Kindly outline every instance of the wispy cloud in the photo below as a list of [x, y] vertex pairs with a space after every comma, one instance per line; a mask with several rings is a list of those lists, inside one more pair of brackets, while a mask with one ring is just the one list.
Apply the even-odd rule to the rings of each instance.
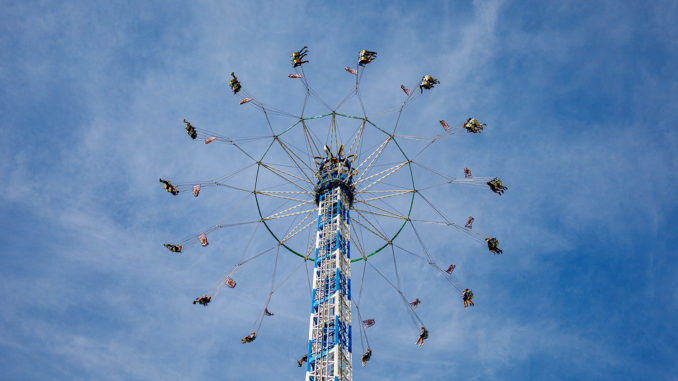
[[[239, 288], [224, 291], [207, 310], [189, 303], [225, 275], [238, 260], [251, 229], [220, 230], [208, 248], [171, 257], [160, 244], [188, 236], [222, 220], [241, 196], [224, 190], [206, 190], [200, 198], [171, 198], [159, 189], [158, 176], [184, 180], [213, 178], [245, 165], [247, 159], [231, 146], [189, 144], [181, 125], [182, 118], [229, 136], [268, 134], [262, 114], [237, 104], [225, 88], [231, 70], [265, 103], [298, 111], [303, 92], [288, 80], [290, 52], [306, 44], [312, 49], [307, 77], [326, 102], [338, 102], [351, 88], [350, 75], [342, 70], [363, 47], [379, 51], [379, 57], [366, 71], [362, 96], [369, 111], [385, 110], [401, 101], [400, 83], [413, 87], [424, 73], [439, 77], [442, 84], [409, 107], [401, 120], [402, 130], [428, 135], [439, 131], [438, 119], [457, 122], [474, 115], [489, 125], [482, 135], [459, 134], [435, 144], [421, 162], [456, 176], [467, 165], [477, 174], [502, 176], [510, 189], [501, 197], [473, 188], [442, 188], [425, 193], [456, 222], [474, 214], [477, 229], [499, 237], [506, 254], [493, 258], [484, 248], [445, 228], [420, 228], [436, 260], [458, 264], [457, 277], [476, 291], [477, 307], [463, 310], [456, 294], [422, 262], [399, 253], [404, 293], [422, 299], [421, 315], [433, 334], [423, 349], [415, 348], [416, 330], [397, 295], [376, 273], [367, 271], [364, 311], [378, 321], [368, 332], [375, 356], [366, 369], [354, 362], [356, 379], [494, 379], [617, 379], [670, 378], [677, 348], [661, 337], [675, 337], [675, 328], [662, 322], [675, 321], [678, 299], [675, 289], [675, 260], [668, 255], [676, 234], [669, 228], [677, 206], [672, 192], [676, 184], [675, 84], [675, 29], [670, 22], [674, 6], [666, 3], [643, 7], [606, 2], [591, 4], [477, 2], [455, 5], [444, 2], [328, 5], [309, 2], [255, 3], [201, 3], [121, 5], [10, 3], [2, 16], [0, 88], [3, 138], [0, 142], [0, 202], [3, 248], [0, 292], [8, 306], [0, 311], [2, 370], [7, 379], [292, 379], [303, 375], [294, 362], [305, 349], [309, 289], [305, 273], [298, 271], [272, 300], [276, 316], [265, 321], [261, 337], [250, 347], [238, 343], [262, 308], [270, 283], [273, 253], [238, 270]], [[262, 229], [251, 249], [260, 251], [274, 244]], [[374, 256], [374, 263], [394, 278], [388, 256]], [[299, 260], [285, 253], [281, 266], [288, 273]], [[234, 216], [234, 221], [257, 216], [252, 206]], [[418, 247], [411, 231], [400, 237], [409, 248]], [[272, 116], [275, 128], [291, 125], [290, 119]], [[362, 350], [359, 335], [354, 335], [354, 354]], [[393, 116], [383, 116], [378, 123], [393, 123]], [[238, 180], [250, 186], [250, 174]], [[355, 102], [347, 110], [360, 110]]]

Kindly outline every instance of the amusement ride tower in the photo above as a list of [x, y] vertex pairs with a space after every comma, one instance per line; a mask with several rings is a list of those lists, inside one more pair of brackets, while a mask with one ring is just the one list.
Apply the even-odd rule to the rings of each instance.
[[343, 145], [335, 158], [326, 145], [325, 152], [328, 156], [321, 159], [317, 173], [318, 183], [315, 188], [318, 213], [315, 243], [315, 262], [313, 274], [313, 284], [307, 360], [306, 381], [320, 381], [331, 380], [348, 381], [352, 379], [351, 287], [350, 238], [350, 209], [352, 205], [354, 188], [353, 177], [355, 171], [351, 167], [351, 158], [342, 158]]
[[[243, 154], [247, 165], [231, 173], [209, 181], [174, 184], [161, 178], [165, 190], [173, 195], [188, 194], [197, 197], [205, 187], [218, 186], [244, 194], [242, 201], [231, 209], [228, 219], [249, 199], [254, 198], [257, 210], [254, 219], [231, 223], [220, 223], [184, 240], [163, 245], [177, 255], [191, 245], [209, 246], [207, 236], [220, 229], [251, 225], [254, 229], [242, 252], [230, 272], [203, 296], [196, 298], [192, 303], [206, 306], [226, 287], [236, 289], [236, 272], [244, 265], [268, 253], [275, 253], [270, 291], [248, 335], [241, 340], [242, 344], [260, 342], [259, 332], [265, 319], [276, 319], [269, 308], [272, 298], [298, 269], [306, 269], [311, 305], [307, 344], [304, 357], [297, 361], [300, 368], [306, 360], [305, 381], [351, 381], [353, 377], [352, 308], [357, 313], [362, 366], [370, 360], [372, 352], [366, 330], [376, 323], [374, 317], [363, 320], [362, 313], [370, 313], [371, 305], [361, 312], [362, 293], [367, 269], [384, 279], [387, 285], [394, 289], [411, 319], [422, 346], [429, 332], [415, 310], [421, 302], [419, 298], [407, 297], [399, 275], [398, 262], [402, 260], [420, 260], [431, 267], [458, 292], [465, 307], [472, 306], [473, 293], [456, 279], [455, 265], [448, 262], [440, 266], [414, 223], [453, 229], [486, 246], [492, 254], [502, 254], [498, 240], [473, 229], [474, 217], [463, 217], [466, 224], [459, 224], [443, 212], [444, 206], [431, 201], [425, 194], [431, 189], [455, 183], [488, 188], [500, 195], [507, 189], [498, 178], [472, 176], [470, 168], [463, 168], [463, 177], [451, 177], [441, 172], [437, 162], [426, 163], [421, 155], [435, 143], [459, 131], [478, 135], [485, 126], [472, 117], [451, 126], [440, 120], [443, 131], [433, 136], [414, 136], [429, 127], [401, 120], [402, 111], [416, 98], [441, 82], [429, 75], [423, 76], [413, 92], [404, 85], [394, 87], [404, 98], [400, 106], [369, 115], [360, 94], [360, 82], [366, 66], [376, 58], [376, 52], [361, 50], [356, 68], [344, 68], [355, 80], [350, 92], [336, 107], [331, 107], [311, 88], [302, 66], [309, 51], [305, 48], [291, 55], [295, 73], [287, 76], [302, 83], [306, 93], [300, 114], [291, 113], [263, 104], [245, 89], [233, 72], [229, 81], [232, 92], [241, 98], [239, 105], [247, 104], [262, 111], [270, 134], [250, 137], [225, 137], [195, 126], [184, 119], [186, 131], [191, 139], [223, 143], [234, 147]], [[277, 279], [280, 251], [293, 253], [299, 262], [287, 277]], [[275, 241], [274, 246], [252, 254], [250, 248], [261, 224]], [[372, 261], [372, 256], [382, 251], [392, 257], [394, 279], [389, 279]], [[361, 271], [354, 299], [351, 293], [351, 266], [352, 262], [362, 262]], [[386, 114], [395, 114], [393, 128], [380, 127], [371, 120]], [[429, 172], [434, 181], [415, 185], [414, 170]], [[328, 109], [322, 114], [309, 114], [307, 108], [310, 97], [318, 100], [317, 105]], [[270, 119], [272, 115], [294, 119], [293, 125], [279, 126]], [[351, 100], [358, 100], [353, 105], [359, 116], [337, 111], [342, 108], [348, 108]], [[259, 156], [245, 148], [247, 144], [258, 144], [263, 153]], [[428, 212], [414, 211], [415, 197]], [[254, 177], [253, 189], [236, 181], [248, 181]], [[355, 244], [355, 258], [351, 259], [351, 241]], [[313, 260], [312, 279], [307, 272]], [[410, 234], [408, 239], [395, 238]], [[255, 171], [251, 177], [244, 171]], [[416, 148], [412, 156], [406, 154]], [[346, 154], [342, 142], [347, 144]]]

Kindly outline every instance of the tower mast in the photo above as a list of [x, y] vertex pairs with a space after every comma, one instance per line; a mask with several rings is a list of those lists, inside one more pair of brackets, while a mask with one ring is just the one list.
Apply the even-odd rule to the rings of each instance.
[[341, 157], [342, 148], [337, 158], [326, 148], [328, 156], [322, 159], [317, 173], [318, 183], [315, 189], [318, 211], [311, 313], [310, 317], [307, 362], [306, 381], [352, 381], [351, 287], [350, 254], [350, 210], [353, 200], [353, 191], [351, 161]]

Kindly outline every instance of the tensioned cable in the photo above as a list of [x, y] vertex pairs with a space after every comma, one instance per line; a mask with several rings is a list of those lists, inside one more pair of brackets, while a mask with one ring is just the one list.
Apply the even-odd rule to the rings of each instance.
[[236, 271], [240, 267], [244, 264], [258, 257], [267, 253], [273, 249], [279, 245], [277, 245], [261, 252], [247, 259], [243, 260], [258, 230], [259, 224], [257, 224], [252, 234], [249, 239], [247, 244], [243, 250], [237, 264], [233, 266], [231, 270], [226, 277], [225, 277], [212, 289], [214, 290], [213, 295], [215, 297], [218, 295], [223, 287]]
[[405, 297], [402, 291], [395, 286], [391, 281], [380, 272], [376, 266], [372, 265], [370, 261], [364, 261], [368, 264], [393, 288], [394, 288], [401, 298], [405, 305], [409, 313], [415, 327], [418, 327], [417, 322], [422, 326], [426, 326], [425, 325], [416, 312], [411, 308], [410, 304]]
[[482, 242], [483, 238], [481, 234], [460, 226], [448, 220], [446, 216], [427, 199], [421, 192], [416, 192], [436, 213], [446, 222], [447, 226], [453, 227], [460, 231], [465, 233], [478, 242]]
[[404, 252], [413, 256], [421, 260], [427, 264], [432, 266], [443, 275], [443, 276], [458, 292], [462, 293], [463, 287], [459, 282], [455, 280], [453, 275], [444, 270], [434, 261], [430, 261], [422, 256], [419, 255], [392, 242], [392, 246], [398, 248]]
[[186, 189], [192, 189], [192, 186], [197, 185], [206, 186], [215, 184], [223, 181], [243, 172], [244, 171], [256, 165], [256, 163], [251, 163], [246, 166], [227, 174], [215, 179], [203, 181], [199, 181], [182, 183], [176, 184], [175, 187], [180, 190], [185, 188]]
[[369, 342], [367, 338], [367, 334], [362, 322], [363, 321], [362, 316], [359, 309], [359, 305], [361, 301], [362, 295], [363, 286], [365, 281], [366, 263], [368, 261], [364, 261], [363, 269], [361, 278], [361, 282], [358, 297], [355, 302], [356, 310], [358, 314], [360, 327], [359, 330], [361, 337], [361, 341], [362, 351], [365, 352], [365, 349], [363, 343], [363, 333], [367, 344], [368, 350], [370, 347]]
[[319, 95], [310, 85], [307, 78], [302, 65], [300, 70], [305, 83], [310, 94], [317, 98], [329, 111], [333, 111], [333, 110]]
[[[432, 265], [436, 268], [442, 273], [447, 273], [438, 266], [431, 256], [422, 239], [415, 227], [413, 222], [410, 220], [410, 224], [426, 256], [428, 264]], [[451, 283], [461, 294], [462, 290], [458, 285], [453, 282]], [[444, 277], [449, 280], [452, 280], [451, 277]]]
[[[268, 295], [264, 307], [253, 324], [257, 326], [255, 332], [255, 334], [257, 337], [265, 316], [265, 312], [267, 308], [272, 296], [274, 292], [275, 279], [277, 271], [278, 264], [280, 251], [280, 245], [278, 245], [275, 258], [273, 271], [271, 283], [271, 290]], [[258, 321], [258, 326], [257, 324]]]

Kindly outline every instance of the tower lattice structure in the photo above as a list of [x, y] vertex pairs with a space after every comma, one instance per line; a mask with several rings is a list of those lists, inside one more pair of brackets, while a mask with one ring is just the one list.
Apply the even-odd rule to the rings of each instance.
[[352, 381], [351, 283], [350, 248], [350, 210], [353, 199], [353, 189], [351, 164], [349, 160], [334, 157], [324, 158], [317, 174], [316, 197], [318, 212], [311, 312], [309, 328], [306, 381]]

